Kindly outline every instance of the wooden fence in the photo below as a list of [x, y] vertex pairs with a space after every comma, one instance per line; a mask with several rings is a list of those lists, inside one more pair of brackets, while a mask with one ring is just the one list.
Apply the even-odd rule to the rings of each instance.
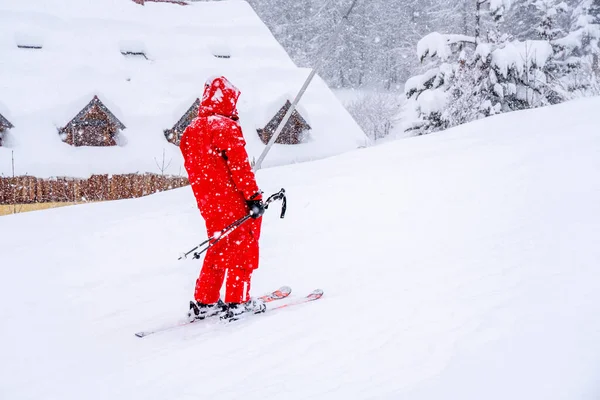
[[9, 177], [0, 177], [0, 204], [23, 204], [53, 202], [80, 202], [113, 200], [139, 197], [171, 189], [182, 187], [189, 184], [188, 179], [184, 177], [174, 176], [166, 176], [154, 174], [128, 174], [124, 175], [93, 175], [87, 179], [61, 177], [44, 179], [29, 176]]

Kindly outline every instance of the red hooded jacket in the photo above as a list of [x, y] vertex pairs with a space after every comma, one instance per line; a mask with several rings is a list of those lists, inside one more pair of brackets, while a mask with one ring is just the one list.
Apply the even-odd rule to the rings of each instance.
[[[241, 92], [224, 77], [208, 80], [197, 116], [183, 133], [180, 146], [184, 159], [184, 164], [200, 211], [206, 222], [207, 231], [210, 236], [249, 213], [246, 200], [254, 199], [258, 200], [262, 199], [245, 148], [245, 141], [238, 121], [236, 105]], [[260, 219], [249, 221], [238, 230], [249, 231], [257, 241], [260, 234]], [[238, 235], [231, 234], [231, 239]]]

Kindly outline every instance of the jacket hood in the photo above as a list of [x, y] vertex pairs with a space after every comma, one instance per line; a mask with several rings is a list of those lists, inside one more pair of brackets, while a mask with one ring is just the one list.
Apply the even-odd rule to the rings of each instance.
[[199, 116], [220, 115], [235, 119], [237, 119], [237, 102], [241, 92], [223, 76], [215, 78], [209, 78], [206, 83], [201, 103], [199, 109]]

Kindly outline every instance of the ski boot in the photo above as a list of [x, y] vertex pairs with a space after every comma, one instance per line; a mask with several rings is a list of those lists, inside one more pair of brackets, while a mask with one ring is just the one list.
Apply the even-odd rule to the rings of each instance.
[[190, 301], [188, 316], [191, 319], [195, 319], [202, 320], [208, 317], [214, 316], [219, 314], [226, 309], [226, 305], [219, 299], [217, 303], [211, 304], [206, 304], [194, 301]]
[[262, 300], [254, 298], [245, 303], [228, 303], [223, 311], [220, 316], [221, 320], [230, 321], [234, 321], [240, 318], [241, 314], [250, 313], [257, 314], [266, 312], [266, 303]]

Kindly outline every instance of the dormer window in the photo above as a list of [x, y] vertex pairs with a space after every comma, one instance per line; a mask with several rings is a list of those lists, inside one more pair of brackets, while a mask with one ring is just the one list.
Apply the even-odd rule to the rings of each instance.
[[0, 146], [2, 146], [3, 145], [4, 135], [9, 129], [13, 128], [13, 125], [4, 117], [0, 113]]
[[38, 50], [43, 48], [43, 41], [41, 37], [36, 35], [33, 35], [29, 33], [16, 33], [14, 37], [16, 46], [20, 49], [31, 50]]
[[128, 41], [121, 41], [119, 44], [120, 51], [122, 55], [128, 58], [132, 58], [149, 60], [148, 52], [144, 43], [140, 41], [130, 40]]
[[22, 44], [24, 45], [18, 45], [16, 46], [20, 49], [33, 49], [37, 50], [42, 49], [42, 46], [40, 45], [26, 45]]
[[117, 134], [126, 128], [123, 124], [102, 102], [96, 95], [78, 114], [63, 127], [58, 130], [63, 141], [73, 146], [117, 146]]
[[[307, 121], [302, 117], [297, 109], [295, 109], [283, 129], [281, 133], [274, 143], [292, 145], [303, 143], [307, 141], [309, 132], [311, 128]], [[291, 106], [290, 100], [286, 100], [285, 104], [277, 112], [266, 125], [263, 129], [257, 129], [257, 132], [261, 140], [264, 144], [268, 143]]]
[[148, 60], [148, 58], [144, 52], [126, 51], [121, 51], [121, 54], [127, 57], [136, 57], [143, 58], [147, 60]]
[[210, 51], [215, 58], [224, 59], [230, 59], [231, 57], [231, 51], [230, 46], [226, 43], [215, 43], [211, 45], [210, 44], [209, 49]]
[[185, 130], [194, 118], [198, 117], [198, 112], [200, 104], [200, 100], [198, 97], [194, 102], [180, 118], [176, 124], [170, 129], [164, 130], [165, 137], [169, 142], [179, 146], [182, 135]]

